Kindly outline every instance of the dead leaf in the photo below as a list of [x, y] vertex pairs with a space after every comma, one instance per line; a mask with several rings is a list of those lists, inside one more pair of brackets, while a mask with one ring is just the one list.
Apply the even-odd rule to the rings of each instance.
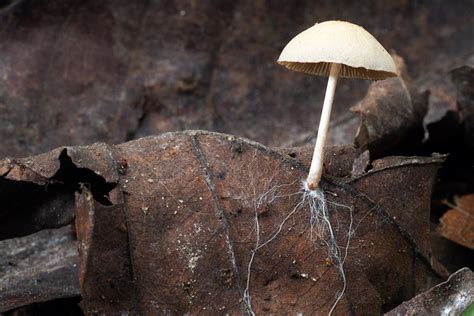
[[[180, 313], [201, 311], [212, 313], [242, 313], [245, 309], [242, 301], [247, 279], [247, 269], [255, 243], [255, 214], [259, 214], [261, 240], [269, 239], [283, 221], [281, 234], [256, 253], [251, 268], [249, 291], [255, 313], [300, 312], [306, 313], [328, 312], [343, 284], [337, 268], [328, 256], [325, 244], [310, 240], [310, 215], [306, 206], [284, 221], [290, 210], [302, 200], [301, 181], [306, 175], [307, 167], [297, 160], [251, 141], [221, 134], [191, 131], [146, 138], [112, 147], [99, 144], [89, 147], [69, 147], [27, 159], [32, 179], [59, 175], [65, 184], [70, 178], [79, 183], [89, 183], [76, 188], [82, 192], [76, 198], [77, 228], [80, 247], [82, 305], [86, 313], [116, 313], [123, 312], [154, 313], [164, 311]], [[443, 157], [394, 157], [375, 162], [371, 171], [350, 179], [352, 164], [351, 151], [343, 151], [341, 156], [329, 156], [329, 166], [348, 155], [348, 162], [329, 169], [346, 174], [345, 178], [327, 177], [323, 183], [338, 244], [343, 245], [347, 240], [351, 210], [354, 224], [345, 268], [348, 290], [335, 310], [336, 314], [352, 311], [361, 314], [385, 311], [422, 290], [430, 279], [443, 276], [444, 272], [431, 256], [429, 241], [429, 202], [434, 177]], [[275, 195], [256, 209], [255, 202], [267, 191]]]
[[8, 238], [23, 236], [44, 229], [61, 227], [72, 222], [74, 218], [74, 192], [78, 190], [80, 183], [88, 184], [96, 199], [102, 203], [113, 203], [114, 196], [109, 194], [118, 181], [117, 168], [110, 146], [103, 144], [96, 144], [84, 147], [59, 148], [48, 153], [25, 159], [6, 158], [0, 162], [0, 169], [3, 175], [0, 179], [0, 197], [5, 205], [0, 211], [0, 240]]
[[472, 101], [474, 97], [471, 87], [474, 81], [472, 73], [472, 69], [467, 58], [445, 61], [417, 79], [419, 91], [425, 91], [429, 92], [428, 106], [428, 112], [423, 121], [425, 132], [425, 140], [432, 146], [439, 146], [443, 144], [451, 144], [453, 139], [463, 140], [468, 148], [472, 150], [471, 146], [473, 137], [472, 118]]
[[80, 295], [79, 279], [79, 259], [73, 233], [70, 225], [56, 230], [44, 230], [38, 233], [25, 237], [0, 241], [0, 313], [11, 309], [37, 302], [43, 302], [55, 299]]
[[464, 268], [451, 275], [447, 281], [441, 283], [427, 291], [418, 295], [409, 301], [402, 304], [385, 315], [389, 316], [427, 315], [435, 315], [439, 314], [448, 315], [459, 315], [474, 302], [474, 274], [468, 268]]
[[[329, 175], [340, 178], [350, 177], [352, 165], [358, 150], [351, 145], [343, 145], [341, 146], [327, 146], [324, 153], [325, 157], [324, 159], [323, 174]], [[311, 162], [314, 150], [314, 146], [305, 146], [303, 147], [299, 147], [276, 149], [275, 150], [288, 155], [293, 158], [300, 161], [309, 166]]]
[[[400, 75], [398, 77], [372, 83], [365, 97], [355, 106], [350, 109], [359, 114], [361, 118], [361, 122], [354, 141], [356, 146], [363, 151], [368, 149], [373, 156], [378, 157], [387, 155], [391, 149], [398, 145], [409, 135], [413, 143], [413, 138], [418, 138], [419, 143], [422, 138], [422, 121], [427, 109], [427, 103], [417, 96], [415, 101], [409, 88], [409, 83], [405, 76]], [[405, 67], [403, 60], [399, 56], [395, 56], [399, 72], [402, 72]]]

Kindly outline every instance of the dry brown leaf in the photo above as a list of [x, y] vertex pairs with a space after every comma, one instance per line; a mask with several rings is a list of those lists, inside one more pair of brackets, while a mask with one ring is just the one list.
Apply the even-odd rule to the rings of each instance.
[[[88, 147], [62, 148], [40, 156], [26, 159], [4, 161], [9, 187], [30, 179], [44, 188], [49, 177], [62, 179], [63, 183], [83, 183], [76, 198], [76, 223], [80, 245], [82, 307], [88, 313], [109, 313], [132, 312], [142, 313], [175, 312], [241, 313], [247, 309], [243, 302], [247, 281], [252, 307], [256, 313], [284, 313], [298, 311], [305, 313], [327, 313], [344, 287], [336, 262], [327, 254], [326, 235], [316, 241], [310, 238], [310, 214], [306, 203], [285, 219], [302, 199], [301, 182], [307, 171], [307, 166], [289, 156], [244, 139], [215, 133], [190, 131], [145, 138], [115, 146], [95, 145]], [[351, 238], [344, 267], [347, 285], [343, 298], [336, 307], [335, 314], [352, 312], [363, 315], [379, 314], [415, 295], [433, 278], [442, 277], [444, 272], [432, 257], [429, 242], [429, 204], [434, 177], [443, 157], [393, 157], [374, 162], [372, 171], [351, 178], [353, 151], [345, 149], [327, 159], [329, 170], [343, 178], [327, 175], [323, 183], [337, 243], [344, 250], [349, 231]], [[247, 270], [256, 242], [256, 214], [259, 221], [260, 240], [269, 240], [282, 224], [280, 234], [255, 253], [248, 278]], [[27, 174], [14, 171], [29, 162]]]
[[46, 230], [21, 238], [16, 238], [0, 241], [0, 313], [17, 307], [39, 302], [43, 302], [55, 299], [80, 295], [79, 278], [79, 259], [73, 231], [69, 225], [56, 230]]
[[[400, 316], [423, 315], [459, 315], [471, 305], [474, 303], [474, 273], [466, 267], [452, 274], [447, 281], [441, 283], [427, 291], [420, 294], [407, 302], [405, 302], [393, 310], [386, 314], [386, 316]], [[465, 315], [469, 316], [470, 314]]]

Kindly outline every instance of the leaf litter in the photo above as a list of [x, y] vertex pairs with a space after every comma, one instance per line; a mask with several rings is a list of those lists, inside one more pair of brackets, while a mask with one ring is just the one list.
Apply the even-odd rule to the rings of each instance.
[[[434, 177], [443, 157], [394, 157], [373, 162], [373, 170], [358, 176], [332, 177], [330, 172], [323, 181], [324, 192], [314, 196], [307, 195], [300, 182], [307, 170], [306, 163], [246, 139], [209, 132], [191, 131], [166, 134], [108, 147], [97, 145], [91, 147], [67, 148], [72, 163], [112, 181], [107, 187], [93, 177], [88, 185], [80, 188], [76, 198], [76, 227], [80, 249], [82, 306], [85, 312], [111, 313], [136, 311], [146, 313], [161, 311], [184, 313], [189, 311], [271, 313], [299, 312], [344, 313], [350, 310], [363, 314], [387, 310], [423, 289], [427, 282], [445, 275], [430, 255], [429, 238], [423, 231], [429, 230], [429, 201]], [[64, 150], [59, 149], [41, 156], [28, 158], [33, 174], [55, 175], [63, 168], [56, 161]], [[340, 176], [344, 173], [333, 162], [354, 159], [352, 151], [335, 148], [327, 155], [335, 157], [327, 160]], [[405, 196], [402, 201], [391, 199], [391, 196]], [[18, 165], [22, 160], [11, 160], [10, 166]], [[78, 181], [86, 172], [74, 173]], [[344, 169], [351, 169], [351, 163], [344, 162]], [[20, 174], [10, 173], [10, 182]], [[357, 294], [361, 291], [368, 293], [363, 297]], [[343, 156], [333, 156], [337, 151]]]

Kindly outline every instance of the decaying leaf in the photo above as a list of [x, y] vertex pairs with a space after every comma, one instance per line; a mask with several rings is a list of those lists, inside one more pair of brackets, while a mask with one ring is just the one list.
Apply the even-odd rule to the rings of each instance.
[[[422, 139], [422, 121], [427, 109], [427, 102], [421, 97], [417, 96], [413, 97], [408, 85], [408, 81], [405, 76], [400, 75], [398, 77], [372, 83], [365, 97], [355, 106], [350, 109], [361, 115], [361, 122], [354, 141], [356, 146], [363, 150], [367, 149], [376, 156], [389, 153], [391, 149], [400, 143], [409, 133], [414, 134], [410, 137]], [[398, 72], [403, 73], [405, 66], [403, 61], [400, 57], [394, 56], [397, 63]]]
[[465, 144], [472, 151], [473, 136], [472, 101], [474, 97], [474, 93], [472, 88], [474, 81], [472, 63], [466, 57], [456, 61], [450, 60], [444, 61], [417, 79], [419, 87], [419, 91], [429, 91], [428, 112], [423, 121], [423, 124], [426, 132], [425, 139], [431, 144], [436, 144], [451, 143], [453, 138], [460, 141], [464, 140]]
[[[325, 163], [323, 169], [323, 173], [332, 176], [341, 178], [350, 177], [352, 165], [356, 158], [357, 150], [353, 145], [343, 145], [341, 146], [327, 146], [324, 153], [325, 157], [324, 159]], [[308, 164], [308, 169], [311, 161], [314, 149], [314, 146], [306, 146], [302, 147], [284, 148], [277, 150], [281, 153], [283, 153], [304, 163], [304, 164]]]
[[[76, 210], [77, 216], [76, 221], [81, 267], [80, 283], [82, 290], [81, 294], [87, 308], [86, 313], [91, 314], [97, 312], [109, 314], [114, 314], [118, 311], [141, 311], [137, 298], [137, 293], [133, 290], [136, 279], [134, 273], [134, 264], [130, 257], [131, 247], [131, 236], [127, 234], [128, 230], [126, 207], [123, 200], [117, 201], [116, 205], [106, 206], [99, 203], [94, 199], [92, 193], [83, 186], [82, 193], [76, 196]], [[107, 302], [104, 304], [104, 297]]]
[[442, 236], [448, 239], [471, 249], [474, 249], [474, 194], [471, 194], [456, 198], [455, 205], [448, 203], [452, 209], [446, 212], [440, 219], [440, 223], [439, 230]]
[[[432, 124], [437, 124], [441, 121], [447, 119], [447, 116], [452, 115], [458, 111], [458, 107], [456, 101], [456, 94], [454, 85], [450, 79], [446, 69], [441, 68], [441, 69], [436, 68], [436, 69], [422, 75], [419, 79], [421, 81], [418, 88], [420, 92], [429, 91], [428, 102], [428, 109], [426, 115], [423, 120], [423, 124], [426, 131], [432, 129]], [[425, 138], [432, 136], [428, 134]], [[441, 72], [444, 75], [440, 75]]]
[[[351, 312], [362, 315], [381, 314], [424, 289], [430, 280], [443, 277], [445, 273], [431, 256], [429, 241], [429, 208], [432, 185], [437, 168], [445, 157], [393, 157], [374, 162], [371, 170], [356, 177], [351, 177], [353, 150], [343, 150], [328, 159], [332, 176], [328, 173], [323, 183], [334, 234], [342, 253], [348, 252], [344, 262], [345, 282], [325, 243], [327, 232], [317, 238], [312, 229], [308, 204], [303, 202], [302, 183], [308, 168], [301, 161], [248, 140], [221, 134], [191, 131], [144, 138], [112, 147], [99, 144], [88, 147], [72, 147], [59, 149], [41, 156], [28, 158], [31, 178], [61, 175], [64, 184], [70, 176], [82, 184], [75, 200], [77, 233], [80, 247], [82, 306], [86, 313], [111, 313], [134, 312], [146, 314], [163, 313], [242, 313], [251, 309], [257, 313], [327, 313], [347, 284], [342, 300], [335, 307], [335, 314]], [[266, 245], [256, 251], [257, 238]], [[71, 164], [69, 173], [64, 171], [65, 160]], [[21, 162], [9, 160], [15, 166]], [[87, 174], [89, 182], [82, 179]]]
[[425, 292], [418, 295], [409, 301], [402, 304], [385, 315], [389, 316], [400, 316], [423, 315], [459, 315], [472, 304], [474, 303], [474, 275], [472, 271], [467, 268], [463, 268], [450, 276], [448, 280], [436, 286]]
[[[361, 104], [364, 121], [356, 144], [366, 151], [361, 155], [351, 146], [328, 149], [323, 186], [340, 251], [349, 243], [345, 272], [347, 288], [323, 238], [313, 239], [308, 204], [295, 208], [302, 200], [301, 186], [312, 151], [300, 147], [278, 152], [240, 138], [200, 132], [170, 134], [115, 146], [65, 147], [28, 159], [6, 159], [0, 162], [0, 254], [0, 281], [0, 309], [78, 294], [78, 270], [68, 264], [79, 262], [70, 230], [50, 230], [19, 239], [3, 240], [72, 224], [75, 216], [80, 249], [80, 279], [85, 312], [183, 313], [187, 312], [240, 313], [252, 308], [259, 313], [327, 313], [341, 292], [345, 295], [336, 307], [336, 313], [380, 314], [423, 289], [430, 280], [445, 273], [432, 257], [428, 237], [429, 201], [434, 175], [443, 157], [393, 157], [370, 161], [386, 155], [397, 143], [414, 138], [410, 132], [419, 127], [427, 101], [407, 91], [406, 86], [430, 89], [428, 117], [424, 121], [439, 124], [426, 126], [436, 144], [436, 132], [449, 141], [454, 138], [472, 149], [473, 139], [472, 68], [466, 66], [449, 73], [455, 61], [464, 64], [472, 50], [472, 1], [372, 1], [305, 1], [283, 6], [278, 2], [237, 1], [225, 3], [187, 1], [150, 1], [142, 2], [54, 0], [47, 1], [13, 0], [0, 4], [0, 113], [0, 155], [24, 156], [64, 145], [86, 144], [97, 140], [115, 143], [150, 134], [189, 128], [203, 128], [244, 135], [271, 145], [305, 144], [314, 135], [325, 79], [290, 73], [273, 63], [285, 42], [295, 33], [338, 12], [368, 28], [388, 48], [394, 48], [405, 58], [416, 81], [412, 86], [404, 80], [374, 84]], [[364, 95], [369, 82], [340, 80], [330, 136], [333, 144], [351, 144], [359, 121], [357, 115], [346, 110]], [[11, 244], [28, 248], [24, 253], [13, 254]], [[257, 235], [269, 244], [255, 251]], [[58, 264], [40, 265], [42, 255]], [[469, 190], [468, 172], [460, 185]], [[24, 267], [38, 261], [33, 271]]]
[[44, 230], [38, 233], [25, 237], [0, 241], [0, 313], [21, 306], [37, 302], [42, 302], [55, 299], [80, 295], [79, 280], [79, 258], [73, 233], [70, 225], [56, 230]]
[[2, 176], [0, 180], [0, 197], [4, 203], [0, 213], [0, 240], [13, 237], [23, 236], [44, 229], [61, 227], [72, 222], [74, 218], [74, 193], [79, 187], [79, 183], [88, 183], [97, 200], [103, 203], [107, 203], [109, 198], [104, 196], [117, 184], [118, 178], [109, 146], [103, 144], [97, 144], [87, 147], [60, 148], [49, 153], [36, 156], [34, 160], [28, 159], [5, 159], [0, 162], [0, 169]]

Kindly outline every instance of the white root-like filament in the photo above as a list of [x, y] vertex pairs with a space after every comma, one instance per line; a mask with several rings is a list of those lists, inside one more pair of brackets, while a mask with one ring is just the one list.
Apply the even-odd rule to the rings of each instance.
[[317, 138], [310, 169], [307, 179], [307, 183], [310, 190], [315, 190], [319, 185], [322, 173], [324, 158], [324, 145], [325, 147], [329, 126], [330, 118], [335, 91], [341, 65], [334, 62], [331, 66], [330, 75], [328, 79], [327, 87], [318, 131]]

